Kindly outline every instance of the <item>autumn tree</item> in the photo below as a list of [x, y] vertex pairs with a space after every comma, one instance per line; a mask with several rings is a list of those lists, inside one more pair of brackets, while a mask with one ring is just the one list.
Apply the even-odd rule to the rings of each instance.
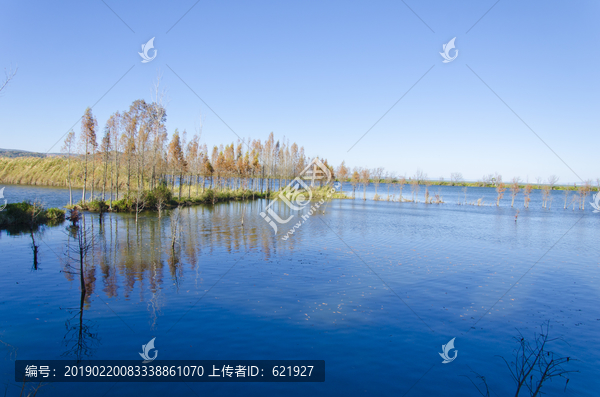
[[520, 190], [519, 184], [520, 182], [520, 177], [514, 177], [510, 188], [511, 192], [511, 197], [512, 199], [511, 204], [511, 208], [512, 206], [513, 208], [515, 199]]
[[343, 160], [341, 164], [338, 168], [337, 172], [338, 180], [340, 183], [340, 190], [342, 190], [343, 184], [344, 181], [348, 179], [349, 173], [349, 168], [345, 166], [345, 162]]
[[[199, 173], [200, 164], [199, 163], [200, 158], [198, 154], [199, 148], [199, 137], [196, 133], [187, 145], [185, 152], [185, 160], [188, 165], [189, 178], [188, 183], [188, 198], [191, 198], [191, 193], [192, 177], [196, 180]], [[198, 194], [198, 188], [196, 188], [196, 194]], [[199, 185], [196, 183], [196, 186]]]
[[113, 193], [114, 188], [116, 191], [116, 200], [118, 200], [119, 192], [119, 170], [120, 166], [119, 161], [119, 154], [121, 147], [121, 132], [122, 120], [120, 112], [116, 112], [110, 116], [105, 127], [110, 135], [110, 137], [113, 149], [113, 165], [111, 168], [111, 187], [109, 204], [109, 208], [112, 209]]
[[355, 167], [353, 173], [352, 172], [351, 184], [353, 188], [352, 197], [355, 198], [355, 191], [357, 186], [360, 182], [360, 174], [359, 171], [361, 170]]
[[96, 136], [97, 122], [92, 113], [91, 108], [88, 107], [85, 112], [82, 118], [81, 125], [80, 148], [83, 152], [84, 157], [83, 172], [83, 180], [82, 203], [86, 203], [86, 198], [85, 198], [88, 174], [88, 164], [91, 154], [93, 155], [97, 146], [97, 140]]
[[165, 106], [166, 98], [166, 94], [165, 90], [160, 88], [162, 74], [158, 72], [157, 77], [154, 83], [153, 92], [153, 101], [149, 107], [151, 128], [150, 139], [152, 143], [152, 152], [151, 161], [152, 167], [150, 183], [150, 188], [153, 189], [156, 187], [159, 171], [164, 165], [163, 152], [167, 139], [167, 133], [165, 124], [167, 116]]
[[187, 164], [185, 160], [183, 150], [182, 150], [180, 138], [178, 130], [176, 129], [169, 144], [168, 149], [168, 161], [170, 165], [171, 169], [179, 174], [179, 189], [178, 198], [181, 199], [182, 183], [181, 183], [183, 175], [187, 169]]
[[591, 180], [585, 180], [583, 184], [579, 186], [578, 190], [580, 198], [581, 198], [581, 203], [580, 208], [585, 211], [585, 202], [587, 197], [590, 193], [592, 190]]
[[102, 197], [102, 201], [105, 201], [106, 188], [107, 180], [108, 167], [110, 160], [110, 153], [112, 149], [112, 146], [110, 130], [109, 128], [105, 128], [105, 132], [101, 142], [101, 148], [100, 148], [102, 156], [103, 168], [103, 180]]
[[137, 131], [139, 120], [139, 100], [130, 105], [130, 110], [124, 113], [122, 121], [124, 129], [123, 135], [121, 136], [123, 152], [127, 166], [127, 194], [129, 195], [131, 191], [131, 186], [132, 168], [135, 158]]
[[76, 143], [76, 137], [74, 131], [70, 130], [67, 135], [65, 139], [63, 144], [62, 151], [67, 153], [67, 181], [69, 188], [69, 205], [73, 205], [72, 187], [71, 166], [71, 158], [72, 152]]
[[362, 168], [360, 172], [360, 183], [362, 184], [363, 190], [363, 200], [366, 200], [366, 190], [369, 183], [371, 171], [367, 168]]
[[502, 181], [502, 176], [498, 174], [497, 174], [495, 178], [497, 197], [497, 205], [498, 207], [500, 201], [503, 197], [506, 190], [505, 184]]
[[530, 195], [532, 191], [532, 185], [529, 183], [527, 183], [524, 188], [523, 190], [524, 198], [524, 204], [525, 208], [529, 208], [530, 196]]

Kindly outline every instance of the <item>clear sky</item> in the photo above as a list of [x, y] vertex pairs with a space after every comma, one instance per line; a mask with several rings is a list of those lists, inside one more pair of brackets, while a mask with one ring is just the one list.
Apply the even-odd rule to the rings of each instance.
[[[18, 1], [2, 3], [0, 17], [0, 70], [18, 65], [18, 75], [0, 98], [0, 148], [58, 152], [61, 144], [52, 147], [78, 120], [90, 105], [102, 129], [111, 112], [127, 109], [135, 98], [151, 99], [152, 83], [159, 69], [163, 73], [163, 86], [168, 90], [167, 125], [170, 132], [177, 128], [193, 133], [203, 118], [202, 141], [210, 145], [232, 142], [239, 136], [265, 140], [270, 132], [304, 146], [308, 156], [320, 155], [337, 166], [344, 159], [349, 166], [381, 167], [410, 177], [420, 167], [430, 178], [449, 177], [451, 172], [461, 172], [468, 181], [496, 171], [506, 179], [558, 175], [562, 183], [600, 177], [599, 71], [600, 59], [600, 1], [525, 2], [512, 0], [442, 1], [198, 1], [88, 1]], [[451, 63], [442, 63], [442, 45], [454, 37], [458, 56]], [[152, 62], [142, 64], [141, 45], [153, 37], [157, 56]], [[349, 152], [351, 146], [397, 103]]]

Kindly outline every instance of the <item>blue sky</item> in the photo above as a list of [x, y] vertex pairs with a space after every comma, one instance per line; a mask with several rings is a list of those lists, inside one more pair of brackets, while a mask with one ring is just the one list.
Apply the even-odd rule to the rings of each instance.
[[[272, 1], [194, 1], [163, 2], [98, 0], [86, 2], [5, 2], [0, 19], [0, 69], [18, 65], [18, 75], [0, 98], [0, 147], [46, 152], [81, 116], [87, 106], [91, 106], [109, 91], [92, 109], [102, 128], [112, 112], [125, 109], [137, 98], [151, 99], [152, 84], [159, 69], [163, 75], [163, 86], [168, 92], [168, 128], [193, 132], [203, 118], [202, 141], [210, 145], [235, 141], [238, 137], [216, 116], [215, 111], [239, 136], [265, 140], [270, 132], [304, 146], [307, 154], [323, 156], [336, 165], [343, 161], [352, 166], [382, 167], [410, 177], [419, 167], [432, 178], [449, 177], [451, 172], [461, 172], [469, 181], [497, 171], [508, 181], [515, 175], [534, 181], [537, 176], [559, 175], [561, 183], [600, 177], [600, 171], [594, 166], [600, 146], [599, 91], [600, 31], [596, 28], [600, 15], [600, 3], [593, 1], [535, 3], [511, 1], [405, 1], [383, 1], [276, 2]], [[452, 63], [442, 64], [442, 45], [454, 37], [459, 54]], [[153, 37], [157, 58], [143, 65], [138, 54], [143, 44]], [[401, 96], [405, 95], [351, 151], [347, 151]], [[210, 106], [211, 111], [186, 84]]]

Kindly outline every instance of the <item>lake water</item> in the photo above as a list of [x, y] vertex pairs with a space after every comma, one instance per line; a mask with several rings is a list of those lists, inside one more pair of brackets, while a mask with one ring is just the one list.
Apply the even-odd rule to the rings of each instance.
[[[325, 383], [53, 383], [43, 386], [37, 396], [226, 395], [261, 396], [275, 395], [304, 396], [364, 395], [427, 396], [479, 396], [467, 376], [476, 382], [473, 370], [486, 377], [492, 396], [514, 395], [515, 387], [501, 356], [511, 362], [519, 330], [529, 339], [548, 320], [551, 338], [562, 338], [548, 345], [549, 350], [573, 360], [564, 369], [577, 370], [564, 393], [565, 380], [558, 378], [543, 387], [547, 395], [596, 396], [600, 389], [598, 347], [600, 343], [600, 246], [599, 215], [586, 203], [586, 210], [564, 210], [562, 192], [554, 192], [552, 208], [542, 209], [540, 191], [533, 191], [530, 209], [524, 209], [521, 194], [515, 204], [521, 210], [516, 223], [508, 191], [500, 206], [456, 205], [464, 194], [462, 188], [444, 187], [439, 190], [446, 204], [402, 203], [389, 201], [335, 200], [308, 218], [286, 241], [281, 238], [289, 228], [280, 227], [278, 235], [258, 214], [269, 204], [266, 200], [186, 208], [181, 211], [175, 254], [171, 249], [171, 214], [159, 219], [154, 214], [144, 213], [136, 226], [135, 218], [128, 214], [85, 215], [85, 224], [94, 240], [85, 269], [87, 288], [81, 324], [78, 316], [80, 304], [79, 275], [68, 274], [67, 244], [73, 244], [64, 225], [43, 228], [36, 234], [40, 248], [38, 269], [32, 267], [31, 236], [0, 231], [0, 379], [8, 387], [6, 396], [19, 395], [21, 385], [14, 381], [14, 359], [138, 359], [143, 345], [153, 338], [161, 359], [318, 359], [326, 361]], [[52, 207], [68, 204], [68, 189], [8, 186], [3, 193], [8, 202], [37, 199]], [[467, 203], [483, 197], [485, 205], [495, 203], [494, 189], [468, 188]], [[452, 337], [459, 356], [452, 362], [444, 365], [439, 354]], [[76, 337], [80, 326], [85, 331], [81, 340]], [[409, 185], [402, 194], [410, 196]], [[382, 183], [379, 194], [387, 192]]]

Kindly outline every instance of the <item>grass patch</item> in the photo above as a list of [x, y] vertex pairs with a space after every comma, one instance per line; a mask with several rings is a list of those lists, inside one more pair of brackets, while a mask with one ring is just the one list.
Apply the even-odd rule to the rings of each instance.
[[145, 191], [138, 196], [135, 192], [119, 200], [112, 201], [112, 210], [109, 202], [101, 200], [95, 200], [84, 203], [80, 202], [75, 206], [86, 211], [99, 212], [136, 212], [139, 208], [139, 211], [157, 211], [172, 208], [179, 206], [189, 206], [203, 204], [214, 204], [220, 202], [238, 201], [258, 199], [268, 197], [267, 193], [254, 192], [250, 190], [231, 190], [217, 191], [208, 189], [196, 196], [178, 198], [174, 197], [170, 189], [164, 186], [160, 186], [152, 190]]

